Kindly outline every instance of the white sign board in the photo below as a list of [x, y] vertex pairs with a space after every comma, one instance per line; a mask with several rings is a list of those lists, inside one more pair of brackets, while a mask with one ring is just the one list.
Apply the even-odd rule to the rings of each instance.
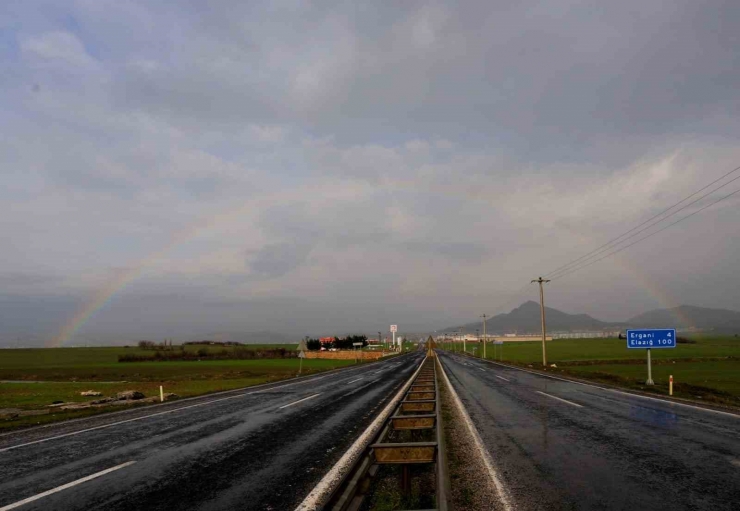
[[298, 358], [302, 359], [306, 358], [306, 355], [304, 351], [299, 351]]
[[307, 346], [305, 340], [301, 340], [299, 343], [298, 347], [295, 349], [298, 351], [303, 352], [307, 350]]
[[353, 346], [358, 347], [360, 347], [364, 344], [361, 342], [355, 342], [354, 341]]
[[390, 331], [394, 333], [397, 332], [398, 328], [398, 326], [396, 325], [390, 325]]

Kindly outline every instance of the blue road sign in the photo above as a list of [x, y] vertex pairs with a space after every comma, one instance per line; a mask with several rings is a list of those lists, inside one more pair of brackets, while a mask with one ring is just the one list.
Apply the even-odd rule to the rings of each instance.
[[676, 333], [675, 329], [640, 329], [638, 330], [627, 330], [627, 347], [633, 349], [658, 348], [676, 348]]

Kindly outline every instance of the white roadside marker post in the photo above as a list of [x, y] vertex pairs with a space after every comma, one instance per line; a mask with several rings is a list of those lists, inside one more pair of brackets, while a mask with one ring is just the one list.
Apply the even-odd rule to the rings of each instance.
[[299, 371], [298, 375], [302, 375], [302, 362], [304, 358], [306, 358], [305, 352], [307, 349], [307, 344], [304, 338], [299, 343], [298, 347], [295, 349], [298, 351], [299, 365]]
[[163, 402], [164, 400], [163, 390], [163, 386], [161, 384], [160, 387], [160, 402]]
[[651, 349], [647, 347], [647, 360], [648, 378], [646, 382], [646, 385], [654, 385], [654, 382], [652, 378], [651, 363]]
[[673, 377], [671, 374], [669, 377], [669, 395], [672, 396], [673, 394]]

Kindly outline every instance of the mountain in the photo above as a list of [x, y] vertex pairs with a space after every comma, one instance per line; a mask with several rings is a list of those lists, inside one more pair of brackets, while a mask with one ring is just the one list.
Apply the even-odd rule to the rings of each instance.
[[693, 328], [701, 330], [713, 330], [719, 332], [730, 332], [735, 333], [740, 332], [740, 312], [723, 309], [715, 309], [684, 305], [669, 309], [656, 309], [634, 317], [626, 322], [630, 327], [657, 328], [672, 326], [679, 328]]
[[[500, 314], [487, 319], [487, 332], [492, 334], [517, 333], [521, 335], [526, 334], [536, 334], [541, 333], [540, 305], [533, 301], [528, 301], [508, 313]], [[545, 307], [547, 326], [548, 332], [561, 331], [596, 331], [611, 328], [619, 328], [621, 324], [603, 322], [585, 314], [568, 314], [553, 308]], [[482, 331], [482, 323], [480, 321], [442, 330], [448, 332], [462, 329], [466, 332]]]

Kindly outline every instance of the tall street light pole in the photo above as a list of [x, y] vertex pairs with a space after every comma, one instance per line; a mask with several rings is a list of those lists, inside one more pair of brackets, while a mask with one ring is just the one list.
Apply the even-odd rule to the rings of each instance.
[[546, 322], [545, 318], [544, 297], [543, 284], [551, 281], [540, 277], [537, 279], [530, 282], [533, 283], [539, 283], [540, 293], [541, 316], [542, 338], [543, 367], [547, 367], [546, 354]]

